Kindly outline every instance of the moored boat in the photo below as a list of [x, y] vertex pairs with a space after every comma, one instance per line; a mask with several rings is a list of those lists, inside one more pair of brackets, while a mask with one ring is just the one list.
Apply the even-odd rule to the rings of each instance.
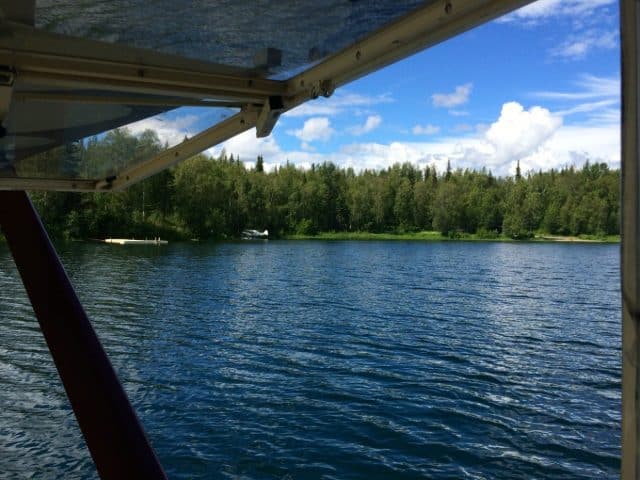
[[269, 233], [267, 229], [263, 230], [265, 231], [260, 231], [252, 229], [245, 229], [242, 233], [241, 237], [244, 241], [245, 240], [268, 239]]

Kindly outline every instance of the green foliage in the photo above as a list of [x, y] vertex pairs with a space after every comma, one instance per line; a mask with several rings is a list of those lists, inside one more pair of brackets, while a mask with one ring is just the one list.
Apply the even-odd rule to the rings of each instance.
[[317, 229], [316, 231], [315, 226], [311, 220], [307, 219], [302, 219], [298, 224], [295, 233], [299, 235], [304, 235], [304, 236], [317, 234]]
[[433, 227], [444, 235], [447, 236], [462, 228], [463, 216], [463, 201], [461, 185], [456, 181], [450, 178], [449, 181], [441, 182], [436, 191], [433, 209], [434, 214], [433, 219]]
[[[64, 238], [102, 238], [110, 236], [181, 238], [238, 238], [244, 228], [267, 229], [274, 235], [314, 236], [328, 231], [340, 238], [404, 233], [409, 238], [423, 238], [421, 232], [438, 231], [437, 238], [478, 238], [491, 239], [506, 236], [516, 239], [531, 238], [537, 231], [555, 235], [591, 236], [605, 238], [619, 233], [619, 171], [609, 169], [605, 164], [587, 163], [580, 171], [572, 167], [557, 171], [521, 174], [518, 168], [515, 178], [496, 178], [488, 171], [452, 170], [450, 163], [441, 175], [432, 166], [422, 170], [409, 163], [396, 164], [386, 170], [355, 172], [326, 162], [305, 171], [290, 164], [265, 172], [262, 156], [258, 157], [254, 168], [246, 168], [240, 159], [223, 151], [217, 159], [199, 155], [137, 184], [120, 193], [68, 193], [34, 192], [32, 198], [52, 236]], [[116, 130], [101, 137], [70, 145], [21, 161], [18, 166], [22, 173], [65, 171], [69, 175], [108, 176], [114, 172], [106, 170], [112, 158], [121, 166], [131, 165], [162, 150], [163, 146], [152, 130], [135, 137], [125, 130]]]

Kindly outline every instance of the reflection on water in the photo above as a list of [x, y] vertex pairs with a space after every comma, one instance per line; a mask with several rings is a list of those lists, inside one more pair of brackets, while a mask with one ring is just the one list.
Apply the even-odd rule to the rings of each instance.
[[[170, 245], [165, 248], [71, 244], [62, 247], [62, 258], [162, 461], [171, 478], [492, 478], [607, 478], [619, 475], [620, 413], [620, 323], [618, 246], [477, 243], [309, 242], [268, 242], [213, 245]], [[94, 478], [95, 473], [7, 251], [0, 249], [0, 409], [0, 469], [8, 478], [41, 477]]]

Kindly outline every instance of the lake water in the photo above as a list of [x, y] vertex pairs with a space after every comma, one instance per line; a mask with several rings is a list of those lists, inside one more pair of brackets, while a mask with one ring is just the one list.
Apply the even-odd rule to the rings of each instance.
[[[619, 251], [618, 245], [558, 244], [357, 242], [274, 242], [173, 245], [162, 247], [128, 247], [94, 244], [63, 244], [59, 253], [170, 478], [314, 479], [495, 478], [613, 478], [620, 475], [620, 334]], [[4, 478], [95, 478], [95, 472], [6, 246], [0, 246], [0, 477]]]

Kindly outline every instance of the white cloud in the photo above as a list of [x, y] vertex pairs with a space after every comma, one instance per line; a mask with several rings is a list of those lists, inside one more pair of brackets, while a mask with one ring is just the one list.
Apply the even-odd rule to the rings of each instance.
[[439, 107], [452, 108], [467, 103], [473, 87], [473, 83], [468, 83], [456, 87], [453, 93], [436, 93], [432, 95], [432, 102], [435, 107]]
[[358, 171], [365, 169], [385, 169], [397, 162], [409, 162], [422, 168], [428, 165], [434, 165], [441, 171], [445, 169], [448, 156], [441, 153], [451, 150], [452, 146], [445, 142], [437, 141], [433, 142], [392, 142], [388, 144], [372, 143], [356, 143], [343, 146], [337, 156], [340, 160], [340, 164], [346, 167], [351, 167]]
[[614, 108], [606, 108], [602, 110], [594, 112], [589, 115], [588, 123], [594, 125], [620, 124], [621, 120], [621, 112], [619, 107]]
[[616, 77], [598, 77], [591, 75], [582, 75], [576, 83], [575, 90], [568, 92], [564, 91], [550, 91], [534, 92], [533, 96], [537, 98], [551, 101], [556, 104], [555, 114], [566, 117], [582, 114], [587, 119], [582, 122], [595, 125], [618, 123], [620, 115], [620, 79]]
[[500, 164], [509, 160], [518, 159], [531, 155], [553, 135], [562, 124], [562, 118], [551, 114], [547, 109], [536, 106], [527, 111], [518, 102], [510, 102], [503, 105], [499, 119], [491, 125], [485, 134], [485, 139], [491, 144], [496, 163]]
[[328, 98], [320, 97], [318, 99], [307, 102], [285, 113], [284, 117], [302, 117], [325, 116], [334, 116], [346, 112], [352, 113], [355, 108], [366, 108], [381, 104], [390, 103], [394, 101], [390, 95], [384, 95], [370, 96], [339, 90], [332, 96]]
[[273, 135], [263, 138], [257, 138], [255, 128], [252, 128], [208, 150], [207, 153], [215, 157], [220, 155], [223, 148], [229, 154], [238, 155], [243, 161], [254, 162], [258, 155], [263, 155], [265, 160], [276, 157], [282, 153], [282, 152]]
[[613, 168], [620, 168], [620, 127], [618, 123], [611, 123], [606, 125], [592, 126], [586, 125], [564, 126], [558, 130], [552, 138], [533, 153], [521, 160], [521, 167], [523, 171], [555, 168], [572, 164], [579, 166], [586, 160], [604, 162]]
[[589, 13], [598, 8], [608, 6], [615, 6], [618, 0], [538, 0], [499, 19], [504, 22], [515, 22], [523, 20], [530, 21], [537, 21], [553, 17], [566, 16], [580, 16]]
[[[271, 171], [276, 167], [289, 163], [296, 165], [303, 168], [310, 168], [312, 163], [319, 163], [332, 160], [325, 155], [309, 151], [284, 151], [277, 142], [274, 135], [264, 138], [256, 138], [256, 130], [253, 128], [234, 137], [206, 151], [206, 153], [214, 157], [218, 157], [224, 149], [229, 154], [238, 155], [248, 168], [254, 165], [258, 155], [262, 155], [264, 159], [264, 167], [266, 171]], [[302, 146], [308, 148], [312, 148], [303, 142]]]
[[368, 116], [364, 124], [355, 126], [348, 129], [349, 133], [353, 135], [359, 136], [372, 131], [379, 127], [382, 122], [382, 117], [378, 115], [372, 115]]
[[461, 124], [456, 124], [453, 128], [454, 133], [455, 132], [469, 132], [474, 130], [474, 128], [472, 125], [465, 123], [459, 123]]
[[318, 140], [323, 141], [328, 141], [336, 131], [331, 127], [330, 120], [326, 117], [314, 117], [305, 121], [303, 127], [300, 129], [292, 130], [288, 130], [287, 133], [296, 137], [306, 143]]
[[551, 58], [566, 60], [578, 60], [583, 59], [596, 50], [608, 50], [617, 48], [619, 43], [618, 32], [617, 0], [539, 0], [500, 18], [499, 22], [511, 24], [515, 26], [527, 28], [541, 24], [555, 22], [557, 26], [557, 31], [563, 35], [565, 39], [558, 39], [555, 35], [549, 38], [550, 45], [547, 52]]
[[564, 110], [555, 111], [556, 115], [565, 116], [572, 115], [578, 113], [590, 113], [595, 112], [599, 114], [608, 109], [618, 104], [618, 99], [607, 99], [594, 102], [588, 102], [582, 103]]
[[574, 100], [591, 99], [605, 97], [617, 98], [620, 94], [620, 79], [617, 77], [599, 77], [591, 75], [582, 75], [576, 83], [575, 81], [576, 86], [580, 88], [580, 91], [565, 92], [549, 91], [542, 91], [534, 92], [534, 96], [541, 99], [564, 100]]
[[597, 29], [592, 29], [587, 31], [582, 31], [578, 34], [569, 36], [562, 44], [550, 51], [551, 56], [565, 59], [574, 60], [585, 58], [590, 52], [596, 49], [604, 50], [617, 48], [618, 42], [618, 32], [613, 30], [607, 32]]
[[415, 125], [412, 129], [412, 133], [415, 135], [432, 135], [436, 134], [440, 132], [440, 127], [430, 124], [425, 125]]
[[464, 167], [471, 166], [475, 168], [485, 166], [499, 175], [514, 174], [516, 162], [520, 160], [522, 171], [557, 168], [571, 164], [580, 164], [586, 159], [605, 162], [614, 167], [619, 166], [620, 158], [619, 123], [615, 121], [594, 125], [590, 124], [564, 125], [561, 117], [542, 107], [535, 106], [527, 110], [516, 102], [510, 102], [503, 105], [500, 116], [483, 135], [474, 139], [465, 139], [451, 140], [457, 143], [451, 154], [452, 165]]
[[126, 126], [130, 133], [134, 135], [138, 135], [149, 129], [154, 130], [163, 144], [166, 142], [170, 146], [176, 145], [184, 140], [185, 136], [191, 137], [199, 132], [194, 128], [199, 119], [197, 115], [189, 114], [170, 120], [161, 115], [141, 120], [130, 124]]

